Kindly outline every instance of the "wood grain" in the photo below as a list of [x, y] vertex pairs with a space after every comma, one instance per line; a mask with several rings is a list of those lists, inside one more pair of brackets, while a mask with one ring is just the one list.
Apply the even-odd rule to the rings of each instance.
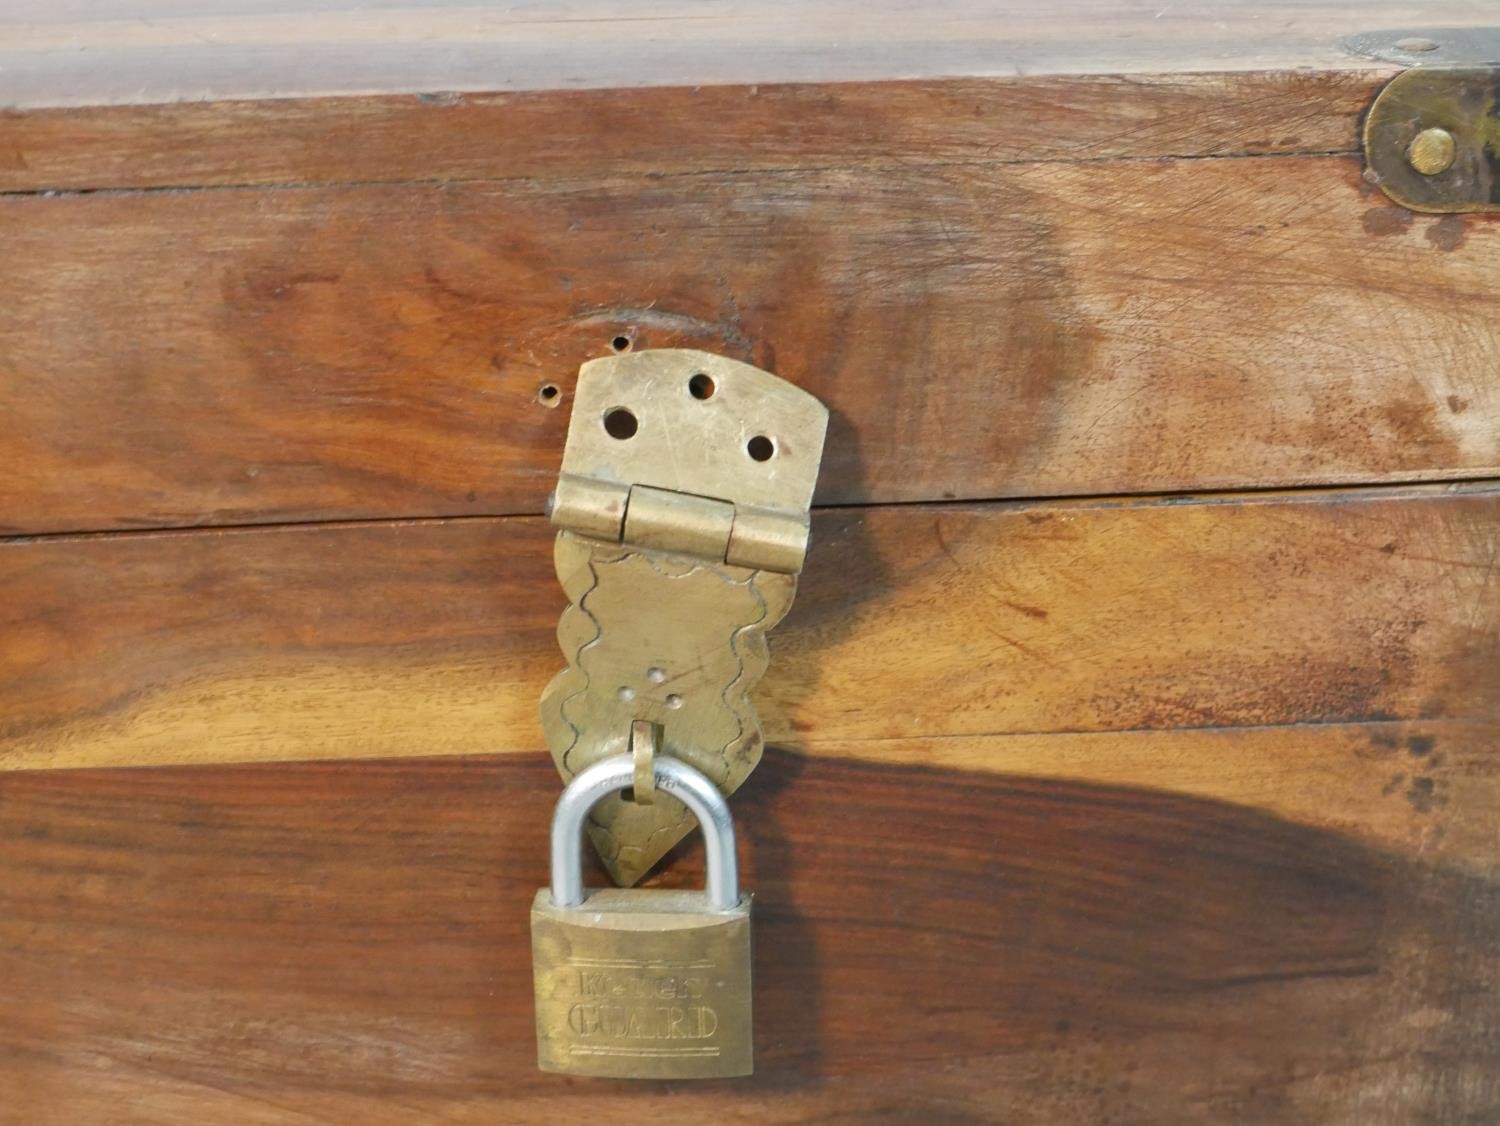
[[[8, 262], [0, 287], [0, 462], [0, 528], [25, 532], [282, 521], [539, 512], [556, 471], [577, 364], [612, 347], [696, 346], [751, 360], [813, 391], [835, 411], [818, 499], [827, 504], [1417, 480], [1500, 475], [1500, 336], [1489, 297], [1500, 282], [1499, 226], [1484, 217], [1417, 219], [1370, 191], [1355, 159], [1306, 157], [735, 173], [643, 179], [0, 198]], [[563, 388], [552, 410], [536, 400], [544, 383]]]
[[[1493, 486], [1199, 500], [880, 508], [819, 513], [798, 603], [772, 637], [773, 661], [755, 700], [770, 741], [815, 759], [843, 757], [1172, 791], [1242, 804], [1379, 843], [1487, 864], [1497, 826], [1495, 667], [1500, 660], [1500, 494]], [[535, 701], [562, 661], [554, 634], [563, 599], [550, 570], [551, 529], [536, 518], [44, 538], [0, 545], [0, 766], [8, 769], [522, 752], [543, 749]]]
[[1378, 69], [1040, 76], [874, 82], [738, 85], [228, 101], [39, 109], [7, 114], [0, 156], [0, 191], [22, 191], [372, 182], [546, 179], [855, 166], [897, 169], [915, 162], [993, 162], [1357, 151], [1361, 116], [1391, 71]]
[[[0, 464], [0, 860], [0, 1124], [556, 1122], [565, 1116], [674, 1122], [1486, 1123], [1500, 1119], [1500, 694], [1500, 335], [1491, 306], [1500, 275], [1493, 218], [1420, 219], [1387, 203], [1360, 177], [1357, 122], [1390, 66], [1346, 54], [1337, 36], [1392, 25], [1474, 24], [1487, 17], [1463, 3], [1098, 0], [912, 7], [906, 0], [463, 6], [433, 0], [20, 2], [0, 14]], [[606, 350], [680, 345], [743, 357], [806, 386], [835, 410], [810, 565], [757, 701], [772, 748], [736, 801], [746, 882], [757, 893], [757, 1076], [678, 1088], [572, 1081], [534, 1071], [526, 921], [557, 783], [535, 716], [539, 689], [562, 664], [544, 495], [555, 477], [577, 364]], [[692, 846], [653, 879], [672, 887], [702, 879]], [[1198, 495], [1140, 499], [967, 502], [1161, 491]], [[1348, 491], [1204, 495], [1204, 491], [1348, 485]]]
[[658, 0], [646, 6], [613, 0], [574, 0], [502, 6], [415, 0], [263, 4], [252, 0], [135, 0], [107, 5], [14, 0], [0, 17], [0, 106], [127, 104], [383, 92], [683, 86], [1023, 74], [1128, 73], [1361, 68], [1373, 65], [1339, 46], [1341, 36], [1398, 26], [1467, 27], [1486, 23], [1486, 13], [1464, 0], [1366, 0], [1355, 9], [1344, 3], [1292, 0], [1060, 0], [1047, 4], [966, 0], [918, 8], [903, 0], [821, 0], [793, 5], [771, 0], [705, 7], [690, 0]]
[[[544, 833], [556, 775], [541, 754], [489, 760], [6, 775], [0, 779], [0, 1096], [13, 1122], [289, 1123], [556, 1122], [560, 1113], [686, 1122], [1245, 1122], [1395, 1124], [1492, 1120], [1500, 1110], [1496, 934], [1500, 903], [1492, 862], [1476, 874], [1216, 801], [1116, 787], [772, 754], [738, 799], [747, 884], [756, 890], [757, 1075], [751, 1080], [672, 1087], [568, 1079], [535, 1072], [525, 908], [544, 875]], [[701, 870], [691, 850], [662, 882], [687, 885]]]

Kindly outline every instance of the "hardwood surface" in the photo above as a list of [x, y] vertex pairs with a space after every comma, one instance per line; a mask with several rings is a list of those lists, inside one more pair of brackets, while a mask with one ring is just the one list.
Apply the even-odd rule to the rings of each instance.
[[821, 84], [771, 84], [229, 101], [38, 109], [8, 114], [0, 154], [0, 191], [24, 191], [419, 181], [544, 179], [819, 168], [837, 164], [898, 169], [913, 162], [990, 164], [1029, 160], [1083, 160], [1354, 151], [1365, 108], [1393, 71], [1373, 69], [1038, 76]]
[[[425, 0], [18, 0], [0, 16], [0, 1126], [556, 1122], [565, 1118], [689, 1122], [1490, 1124], [1500, 1119], [1500, 321], [1495, 217], [1415, 217], [1363, 179], [1358, 122], [1393, 66], [1347, 53], [1338, 37], [1383, 27], [1494, 24], [1483, 4], [1110, 0], [933, 4], [856, 0], [459, 5]], [[834, 409], [808, 571], [756, 701], [771, 747], [735, 802], [746, 885], [756, 891], [756, 1077], [666, 1088], [572, 1080], [534, 1070], [527, 919], [558, 784], [535, 715], [539, 690], [563, 662], [544, 496], [555, 479], [578, 363], [613, 349], [680, 345], [746, 358], [807, 388]], [[693, 845], [652, 878], [681, 887], [702, 877]]]
[[926, 6], [906, 0], [779, 0], [710, 4], [681, 0], [575, 0], [512, 5], [456, 4], [442, 0], [339, 0], [311, 3], [258, 0], [129, 0], [102, 5], [88, 0], [12, 0], [0, 16], [0, 106], [89, 105], [352, 93], [676, 86], [1027, 74], [1355, 68], [1372, 65], [1338, 46], [1341, 36], [1402, 26], [1475, 26], [1493, 22], [1483, 6], [1461, 0], [1367, 0], [1357, 5], [1327, 0], [1058, 0], [1052, 3], [969, 0]]
[[[1496, 1059], [1499, 899], [1492, 862], [1476, 873], [1414, 851], [1390, 851], [1233, 804], [1142, 789], [907, 765], [898, 767], [773, 752], [737, 798], [747, 884], [756, 890], [756, 1077], [672, 1088], [546, 1076], [534, 1070], [526, 905], [544, 878], [545, 824], [557, 777], [542, 754], [491, 760], [13, 774], [0, 780], [0, 1120], [19, 1123], [550, 1123], [571, 1115], [690, 1122], [1289, 1123], [1369, 1125], [1492, 1121], [1500, 1104], [1500, 1059]], [[671, 883], [695, 881], [699, 864], [692, 854], [671, 866]]]
[[[336, 519], [539, 512], [556, 473], [577, 365], [621, 339], [637, 347], [689, 345], [750, 359], [819, 395], [835, 412], [818, 497], [826, 504], [1390, 481], [1500, 475], [1500, 331], [1491, 296], [1500, 282], [1500, 228], [1487, 217], [1414, 218], [1365, 185], [1354, 157], [1286, 157], [736, 173], [650, 179], [3, 197], [0, 208], [7, 249], [0, 326], [0, 528], [14, 532]], [[536, 400], [545, 383], [563, 388], [552, 409]]]
[[[1488, 485], [1251, 498], [860, 509], [818, 513], [810, 564], [791, 615], [772, 636], [773, 662], [755, 698], [769, 741], [814, 758], [851, 758], [1165, 790], [1244, 804], [1395, 847], [1432, 851], [1489, 865], [1498, 821], [1496, 766], [1487, 750], [1500, 717], [1492, 673], [1500, 664], [1500, 492]], [[551, 530], [541, 519], [513, 518], [51, 538], [1, 545], [0, 767], [29, 768], [472, 754], [542, 750], [537, 693], [563, 662], [554, 635], [563, 600], [551, 573]]]

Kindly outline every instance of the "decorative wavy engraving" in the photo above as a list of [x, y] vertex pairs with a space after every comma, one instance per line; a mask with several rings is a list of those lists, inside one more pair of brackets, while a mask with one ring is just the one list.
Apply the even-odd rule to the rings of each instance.
[[[765, 671], [770, 656], [764, 633], [784, 617], [795, 593], [795, 576], [704, 562], [668, 553], [603, 543], [565, 531], [557, 536], [554, 555], [557, 572], [571, 603], [559, 621], [558, 640], [569, 666], [548, 685], [541, 702], [542, 723], [554, 758], [565, 780], [599, 758], [626, 751], [631, 720], [648, 719], [663, 726], [665, 752], [691, 763], [731, 794], [760, 761], [764, 738], [748, 694]], [[653, 805], [641, 805], [617, 796], [595, 808], [588, 831], [611, 874], [622, 886], [633, 884], [694, 827], [690, 813], [676, 800], [661, 794]]]

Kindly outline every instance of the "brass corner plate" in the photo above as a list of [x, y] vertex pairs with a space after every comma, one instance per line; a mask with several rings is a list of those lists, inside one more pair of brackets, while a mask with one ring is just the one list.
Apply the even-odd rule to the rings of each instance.
[[1367, 179], [1379, 186], [1393, 201], [1412, 210], [1430, 213], [1474, 213], [1500, 210], [1500, 121], [1497, 117], [1497, 93], [1500, 89], [1500, 28], [1492, 27], [1387, 29], [1348, 37], [1342, 44], [1351, 52], [1409, 68], [1396, 75], [1378, 94], [1366, 116], [1363, 137]]
[[[749, 695], [770, 659], [764, 634], [787, 614], [806, 550], [810, 507], [827, 425], [827, 411], [817, 398], [751, 365], [695, 350], [655, 350], [592, 360], [580, 370], [563, 465], [549, 514], [558, 529], [554, 564], [570, 603], [558, 626], [558, 639], [569, 666], [548, 684], [540, 711], [551, 754], [565, 780], [599, 759], [630, 751], [632, 725], [645, 720], [660, 730], [660, 752], [680, 758], [704, 773], [727, 795], [736, 790], [760, 760], [764, 741]], [[617, 795], [598, 804], [590, 816], [589, 834], [616, 883], [631, 886], [695, 826], [691, 813], [676, 799], [660, 793], [648, 804]]]
[[1500, 67], [1417, 67], [1394, 77], [1377, 96], [1366, 118], [1364, 136], [1367, 177], [1397, 203], [1416, 211], [1432, 213], [1471, 213], [1500, 211], [1500, 118], [1497, 114], [1497, 96], [1500, 92]]

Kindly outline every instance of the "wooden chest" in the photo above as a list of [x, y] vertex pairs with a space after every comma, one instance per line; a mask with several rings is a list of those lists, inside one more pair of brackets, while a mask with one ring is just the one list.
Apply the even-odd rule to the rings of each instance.
[[[1500, 227], [1484, 213], [1425, 214], [1394, 202], [1368, 172], [1360, 127], [1380, 91], [1430, 48], [1447, 59], [1495, 12], [1464, 3], [1106, 0], [928, 5], [848, 0], [497, 5], [25, 0], [0, 18], [0, 1119], [2, 1123], [560, 1122], [1480, 1123], [1500, 1117]], [[814, 393], [832, 411], [807, 567], [756, 698], [769, 747], [735, 802], [745, 882], [756, 891], [756, 1076], [695, 1086], [566, 1079], [536, 1071], [526, 908], [547, 874], [546, 822], [560, 786], [537, 721], [537, 696], [562, 662], [546, 497], [556, 479], [578, 365], [599, 355], [689, 347], [748, 361]], [[687, 846], [651, 879], [663, 888], [700, 882], [701, 850]], [[1362, 32], [1407, 46], [1363, 55], [1344, 38]]]

